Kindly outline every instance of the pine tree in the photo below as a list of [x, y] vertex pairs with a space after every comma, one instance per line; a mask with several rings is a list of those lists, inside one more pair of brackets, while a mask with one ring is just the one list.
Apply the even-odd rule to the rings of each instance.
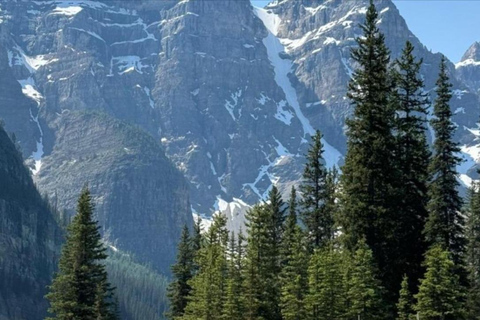
[[303, 180], [300, 189], [302, 196], [301, 204], [302, 208], [301, 216], [303, 222], [306, 227], [312, 249], [321, 247], [332, 238], [333, 230], [333, 219], [332, 212], [327, 212], [326, 199], [326, 178], [327, 174], [323, 162], [323, 154], [322, 135], [318, 129], [316, 133], [312, 138], [312, 142], [306, 157], [307, 159], [303, 175]]
[[329, 244], [323, 248], [315, 251], [311, 258], [308, 269], [309, 289], [306, 299], [307, 319], [315, 320], [328, 319], [344, 319], [345, 315], [346, 299], [346, 285], [344, 282], [345, 277], [344, 273], [343, 254], [334, 248], [333, 245]]
[[397, 262], [398, 266], [391, 276], [396, 276], [398, 283], [402, 274], [407, 274], [411, 284], [411, 289], [417, 288], [418, 282], [424, 271], [421, 266], [424, 254], [427, 248], [424, 238], [423, 232], [428, 214], [426, 208], [428, 200], [427, 190], [428, 174], [428, 167], [430, 154], [426, 136], [426, 117], [429, 100], [423, 90], [424, 84], [420, 74], [422, 60], [416, 60], [413, 53], [414, 47], [408, 40], [400, 58], [396, 61], [393, 73], [395, 88], [392, 97], [397, 116], [395, 121], [396, 143], [397, 147], [396, 154], [396, 165], [400, 172], [396, 189], [400, 200], [395, 221], [397, 245], [395, 251], [399, 258]]
[[350, 250], [354, 250], [357, 243], [364, 238], [371, 249], [380, 273], [380, 277], [389, 295], [390, 304], [395, 304], [400, 282], [391, 278], [391, 274], [396, 270], [398, 254], [395, 250], [396, 243], [395, 235], [398, 195], [395, 189], [398, 173], [393, 156], [395, 152], [395, 139], [393, 133], [395, 111], [390, 102], [392, 87], [389, 74], [389, 51], [385, 44], [385, 38], [378, 28], [378, 14], [372, 0], [366, 15], [366, 22], [362, 25], [363, 37], [357, 38], [358, 47], [352, 50], [352, 57], [359, 65], [349, 85], [348, 95], [355, 107], [353, 115], [347, 122], [347, 152], [341, 180], [342, 189], [340, 223], [343, 233], [344, 244]]
[[364, 240], [360, 240], [354, 255], [349, 277], [347, 298], [348, 296], [348, 315], [350, 319], [367, 319], [371, 320], [378, 319], [386, 319], [384, 302], [382, 299], [382, 293], [383, 289], [381, 283], [376, 276], [377, 272], [372, 252], [367, 245]]
[[419, 292], [416, 295], [417, 302], [415, 309], [420, 319], [425, 320], [457, 320], [464, 319], [464, 311], [462, 303], [464, 297], [463, 288], [459, 283], [459, 278], [456, 272], [455, 264], [450, 258], [450, 253], [442, 248], [441, 244], [436, 244], [426, 253], [425, 265], [427, 270], [425, 276], [420, 282]]
[[105, 248], [102, 243], [97, 222], [93, 220], [94, 209], [89, 189], [84, 187], [78, 200], [77, 213], [72, 222], [68, 227], [68, 232], [59, 263], [59, 270], [55, 277], [46, 297], [50, 302], [49, 312], [54, 316], [48, 319], [68, 320], [80, 320], [117, 319], [113, 307], [113, 289], [109, 284], [103, 262], [107, 257]]
[[469, 202], [466, 214], [467, 214], [466, 235], [467, 242], [466, 253], [466, 262], [468, 274], [468, 283], [469, 283], [466, 307], [468, 314], [468, 319], [480, 319], [480, 198], [479, 185], [476, 181], [470, 189], [469, 198]]
[[186, 307], [191, 289], [189, 282], [193, 276], [194, 269], [192, 245], [188, 227], [185, 225], [182, 231], [181, 238], [178, 246], [176, 263], [172, 267], [173, 280], [169, 286], [168, 291], [168, 297], [170, 301], [170, 310], [167, 315], [169, 319], [177, 319], [183, 315]]
[[191, 291], [184, 315], [179, 319], [190, 320], [202, 319], [209, 320], [218, 320], [222, 319], [222, 312], [224, 308], [225, 299], [227, 291], [228, 264], [227, 259], [228, 233], [226, 226], [226, 216], [219, 214], [214, 216], [213, 222], [205, 237], [205, 245], [201, 248], [196, 257], [199, 269], [195, 275], [190, 281]]
[[399, 296], [399, 300], [397, 304], [397, 315], [396, 320], [412, 320], [413, 310], [413, 298], [410, 292], [409, 285], [409, 278], [405, 275], [401, 284], [401, 288]]
[[306, 265], [308, 264], [308, 259], [307, 246], [303, 232], [300, 227], [296, 224], [295, 199], [295, 189], [292, 187], [292, 197], [290, 200], [290, 211], [286, 225], [284, 241], [284, 265], [281, 274], [281, 312], [284, 320], [300, 320], [305, 319], [306, 315], [304, 298], [307, 285]]
[[433, 146], [433, 156], [430, 165], [431, 182], [428, 189], [429, 197], [428, 208], [429, 214], [425, 229], [425, 233], [428, 241], [433, 244], [439, 244], [452, 253], [452, 258], [456, 265], [462, 265], [465, 243], [463, 236], [464, 221], [461, 214], [462, 201], [457, 190], [458, 186], [456, 166], [462, 161], [457, 155], [460, 150], [457, 143], [453, 141], [453, 135], [456, 128], [451, 119], [452, 115], [449, 103], [452, 96], [451, 87], [447, 73], [445, 57], [442, 57], [436, 91], [437, 96], [434, 106], [434, 116], [430, 123], [435, 133], [435, 140]]

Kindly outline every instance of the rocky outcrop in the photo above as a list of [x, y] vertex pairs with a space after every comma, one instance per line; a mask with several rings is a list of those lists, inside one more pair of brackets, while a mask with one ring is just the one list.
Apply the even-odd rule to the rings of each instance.
[[467, 84], [472, 91], [475, 91], [480, 94], [480, 42], [475, 42], [467, 51], [463, 56], [460, 62], [456, 64], [456, 71], [457, 75], [463, 82]]
[[151, 136], [140, 130], [112, 118], [105, 114], [65, 111], [52, 124], [51, 131], [55, 132], [54, 147], [51, 153], [42, 159], [42, 169], [35, 178], [38, 185], [59, 208], [66, 209], [70, 215], [74, 213], [79, 192], [83, 185], [88, 185], [91, 190], [95, 206], [95, 213], [105, 241], [117, 249], [134, 254], [139, 262], [149, 264], [157, 270], [168, 271], [170, 265], [174, 262], [176, 245], [182, 227], [186, 224], [191, 226], [192, 220], [188, 198], [188, 187], [183, 177], [165, 156], [161, 146]]
[[23, 320], [42, 319], [46, 316], [47, 302], [44, 298], [46, 287], [49, 283], [56, 267], [61, 239], [61, 231], [47, 205], [35, 187], [28, 170], [24, 165], [20, 154], [2, 127], [0, 127], [0, 320], [7, 320], [16, 319]]

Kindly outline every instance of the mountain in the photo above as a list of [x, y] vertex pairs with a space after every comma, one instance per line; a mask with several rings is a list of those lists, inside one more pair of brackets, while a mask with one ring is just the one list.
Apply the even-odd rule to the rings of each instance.
[[2, 127], [0, 126], [0, 267], [0, 319], [40, 319], [46, 315], [47, 303], [43, 297], [46, 293], [46, 288], [56, 267], [56, 261], [58, 257], [62, 234], [46, 201], [41, 197], [34, 184], [19, 152]]
[[[55, 189], [61, 190], [66, 179], [57, 180], [51, 177], [62, 171], [59, 150], [78, 142], [76, 137], [59, 146], [67, 131], [61, 132], [64, 115], [68, 112], [93, 111], [129, 124], [161, 144], [166, 155], [187, 179], [191, 206], [195, 213], [209, 215], [216, 209], [226, 208], [233, 219], [244, 214], [246, 207], [264, 198], [271, 186], [276, 183], [284, 194], [300, 180], [310, 135], [318, 128], [324, 133], [326, 166], [341, 165], [346, 146], [343, 123], [353, 110], [346, 96], [346, 87], [355, 65], [349, 55], [366, 13], [367, 0], [276, 0], [263, 9], [252, 7], [250, 0], [114, 1], [0, 1], [0, 38], [7, 78], [16, 80], [31, 103], [19, 106], [18, 110], [0, 108], [0, 114], [18, 134], [25, 157], [29, 157], [40, 188], [55, 198]], [[470, 80], [460, 75], [460, 69], [449, 62], [455, 94], [452, 105], [458, 127], [456, 138], [461, 144], [466, 162], [459, 168], [462, 180], [467, 186], [475, 175], [475, 163], [479, 160], [476, 141], [479, 97]], [[441, 56], [426, 49], [410, 30], [391, 0], [377, 0], [381, 26], [394, 59], [398, 57], [406, 40], [413, 41], [418, 56], [424, 59], [423, 73], [427, 91], [433, 93]], [[115, 189], [111, 207], [105, 207], [104, 215], [115, 217], [129, 215], [125, 211], [117, 216], [111, 210], [121, 207], [122, 192]], [[100, 126], [100, 120], [82, 124], [75, 120], [93, 146], [98, 140], [88, 125]], [[175, 221], [180, 221], [189, 214], [187, 207], [181, 211], [165, 213]], [[70, 165], [92, 178], [99, 174], [77, 162]], [[100, 200], [113, 190], [102, 186], [96, 197]], [[126, 172], [135, 166], [134, 162], [124, 164]], [[74, 189], [80, 187], [81, 179], [73, 179]], [[109, 136], [120, 134], [114, 130], [108, 130]], [[112, 239], [123, 238], [121, 233]]]

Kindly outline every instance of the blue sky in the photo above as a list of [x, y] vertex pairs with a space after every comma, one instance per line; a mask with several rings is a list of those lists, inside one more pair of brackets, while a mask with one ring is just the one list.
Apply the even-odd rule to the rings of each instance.
[[[425, 45], [434, 52], [443, 52], [453, 63], [458, 62], [463, 54], [473, 42], [480, 41], [480, 1], [473, 0], [394, 0], [394, 2], [407, 22], [408, 26], [421, 41]], [[269, 1], [259, 0], [251, 0], [257, 6], [265, 6]]]

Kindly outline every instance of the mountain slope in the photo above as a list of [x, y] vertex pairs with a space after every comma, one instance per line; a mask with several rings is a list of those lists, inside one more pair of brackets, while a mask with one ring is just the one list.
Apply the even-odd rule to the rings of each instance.
[[1, 126], [0, 128], [0, 271], [0, 319], [4, 320], [11, 319], [41, 319], [46, 315], [47, 303], [43, 296], [46, 292], [46, 288], [56, 267], [56, 260], [59, 254], [59, 247], [61, 240], [61, 231], [47, 205], [40, 195], [35, 187], [27, 169], [24, 165], [20, 154]]
[[95, 211], [105, 241], [123, 251], [133, 253], [139, 262], [149, 264], [157, 270], [167, 272], [174, 260], [177, 240], [180, 236], [179, 232], [185, 224], [192, 226], [192, 220], [188, 199], [188, 188], [182, 176], [165, 156], [161, 146], [147, 134], [107, 115], [91, 112], [77, 112], [65, 111], [62, 115], [58, 116], [51, 129], [55, 134], [54, 148], [50, 154], [42, 159], [42, 169], [35, 178], [40, 189], [47, 193], [56, 206], [65, 209], [71, 216], [74, 212], [79, 191], [83, 185], [88, 184], [96, 207]]

